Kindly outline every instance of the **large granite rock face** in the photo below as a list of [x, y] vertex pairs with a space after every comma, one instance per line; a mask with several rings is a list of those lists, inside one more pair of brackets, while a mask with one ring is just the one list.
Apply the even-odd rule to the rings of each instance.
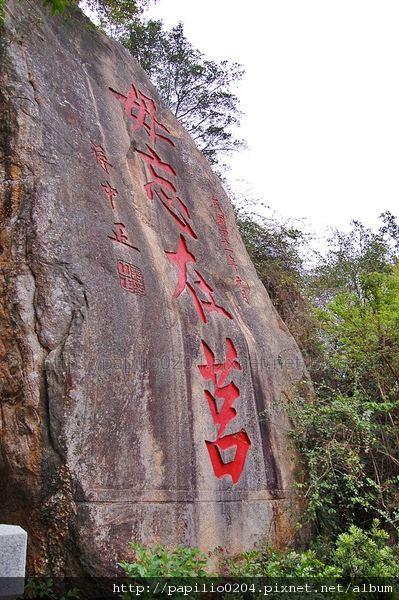
[[[287, 422], [278, 402], [304, 375], [300, 353], [257, 278], [236, 227], [232, 207], [219, 181], [184, 129], [175, 120], [138, 64], [122, 46], [97, 32], [77, 9], [52, 18], [41, 3], [11, 0], [6, 3], [6, 21], [1, 33], [0, 65], [1, 75], [1, 323], [0, 521], [18, 524], [29, 531], [29, 572], [112, 574], [117, 561], [129, 556], [128, 540], [171, 547], [181, 542], [208, 552], [219, 546], [228, 552], [239, 552], [267, 540], [281, 545], [292, 537], [294, 498], [292, 454], [285, 433]], [[268, 408], [269, 419], [259, 415]]]

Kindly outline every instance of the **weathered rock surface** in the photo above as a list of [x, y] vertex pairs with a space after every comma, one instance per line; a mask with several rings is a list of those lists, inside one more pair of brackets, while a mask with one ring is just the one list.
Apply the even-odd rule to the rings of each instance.
[[[124, 48], [96, 31], [77, 9], [53, 18], [38, 2], [6, 2], [6, 21], [1, 33], [0, 65], [1, 75], [1, 335], [0, 522], [17, 523], [29, 531], [29, 571], [47, 570], [55, 574], [112, 574], [117, 560], [128, 557], [128, 540], [172, 546], [182, 542], [208, 552], [219, 546], [232, 553], [263, 542], [284, 543], [291, 538], [294, 519], [293, 464], [285, 432], [287, 421], [276, 401], [304, 376], [300, 353], [257, 278], [236, 227], [231, 203], [194, 143], [166, 107], [140, 67]], [[259, 417], [268, 408], [270, 419]]]

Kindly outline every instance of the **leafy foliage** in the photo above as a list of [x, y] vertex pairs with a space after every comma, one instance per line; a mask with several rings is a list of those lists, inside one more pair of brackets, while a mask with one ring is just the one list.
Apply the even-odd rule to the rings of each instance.
[[[398, 500], [399, 468], [399, 266], [396, 262], [397, 242], [397, 231], [394, 218], [386, 213], [382, 216], [390, 228], [388, 240], [382, 227], [375, 235], [356, 221], [349, 235], [336, 232], [321, 270], [325, 284], [324, 293], [318, 295], [318, 305], [321, 298], [331, 298], [324, 308], [314, 310], [319, 324], [320, 362], [316, 387], [316, 399], [312, 404], [298, 396], [289, 407], [294, 426], [291, 433], [304, 462], [306, 477], [299, 485], [308, 502], [308, 516], [316, 525], [319, 533], [335, 535], [351, 525], [367, 525], [377, 516], [392, 534], [397, 531], [399, 520]], [[319, 269], [316, 273], [318, 287], [322, 280]]]
[[[328, 553], [317, 547], [303, 551], [298, 551], [291, 548], [283, 551], [275, 550], [269, 545], [262, 551], [253, 550], [225, 560], [225, 570], [228, 577], [298, 578], [309, 578], [320, 577], [331, 579], [342, 577], [359, 578], [396, 577], [399, 570], [399, 545], [389, 546], [387, 533], [381, 528], [378, 520], [374, 520], [369, 530], [365, 530], [354, 525], [350, 526], [348, 530], [340, 534], [328, 547]], [[204, 570], [208, 563], [207, 557], [196, 550], [180, 545], [170, 553], [160, 546], [150, 548], [131, 543], [136, 552], [137, 562], [131, 563], [124, 561], [119, 562], [127, 576], [139, 578], [156, 577], [203, 577], [216, 576]]]
[[63, 14], [65, 7], [69, 5], [70, 4], [69, 0], [44, 0], [43, 5], [46, 6], [50, 6], [51, 8], [51, 13], [53, 16], [57, 13]]
[[399, 267], [398, 259], [399, 229], [395, 219], [389, 211], [381, 215], [383, 225], [374, 233], [355, 220], [349, 232], [334, 231], [323, 257], [319, 253], [317, 266], [308, 269], [299, 251], [303, 240], [302, 231], [254, 217], [248, 213], [238, 215], [238, 224], [248, 251], [273, 303], [289, 327], [303, 352], [314, 382], [316, 395], [311, 402], [299, 387], [297, 397], [286, 400], [293, 426], [290, 434], [302, 460], [303, 474], [297, 486], [307, 503], [306, 519], [314, 524], [317, 534], [330, 541], [350, 527], [371, 527], [374, 518], [378, 518], [392, 537], [397, 536], [399, 520]]
[[341, 570], [334, 565], [327, 565], [318, 558], [313, 550], [298, 552], [290, 548], [284, 552], [274, 550], [271, 546], [267, 546], [263, 552], [252, 551], [233, 558], [230, 564], [229, 563], [231, 575], [238, 577], [264, 577], [268, 578], [285, 577], [332, 577], [341, 575]]
[[60, 596], [54, 589], [55, 586], [53, 578], [28, 577], [24, 590], [24, 598], [31, 600], [41, 598], [51, 600], [68, 600], [71, 598], [80, 598], [79, 590], [76, 588], [68, 589], [66, 596], [64, 595]]
[[370, 531], [365, 531], [354, 525], [350, 526], [348, 532], [343, 533], [338, 537], [333, 554], [332, 558], [336, 565], [338, 565], [343, 577], [360, 578], [396, 577], [399, 571], [399, 546], [391, 547], [387, 545], [388, 535], [384, 530], [380, 529], [378, 520], [374, 520]]
[[217, 164], [220, 153], [229, 153], [243, 148], [246, 144], [241, 140], [235, 139], [231, 128], [238, 127], [241, 114], [238, 109], [238, 98], [231, 90], [233, 85], [243, 77], [244, 72], [241, 65], [223, 60], [220, 64], [205, 59], [203, 53], [193, 47], [184, 34], [182, 22], [170, 30], [165, 30], [161, 21], [150, 20], [145, 23], [136, 18], [127, 28], [120, 38], [122, 42], [137, 59], [150, 77], [168, 106], [194, 139], [199, 148], [212, 164]]
[[99, 21], [100, 27], [113, 37], [117, 38], [122, 34], [132, 21], [137, 20], [139, 15], [153, 2], [157, 2], [157, 0], [84, 0], [84, 3], [96, 14]]
[[367, 228], [360, 221], [352, 221], [352, 227], [349, 232], [343, 232], [336, 229], [332, 229], [332, 236], [327, 242], [327, 251], [325, 256], [319, 255], [318, 264], [313, 274], [311, 290], [313, 294], [313, 302], [320, 307], [324, 306], [338, 294], [343, 293], [353, 293], [362, 298], [361, 278], [373, 272], [388, 273], [399, 256], [399, 232], [395, 217], [387, 211], [380, 216], [383, 222], [382, 226], [375, 232]]
[[266, 289], [273, 304], [296, 340], [308, 365], [316, 361], [320, 353], [319, 342], [317, 337], [318, 323], [312, 311], [312, 305], [306, 293], [308, 278], [304, 262], [303, 253], [308, 247], [307, 235], [297, 226], [287, 223], [281, 223], [273, 219], [267, 219], [246, 209], [238, 209], [236, 213], [236, 221], [247, 250], [257, 272], [258, 276]]
[[362, 578], [396, 577], [399, 570], [399, 546], [391, 546], [387, 545], [388, 535], [381, 527], [378, 520], [374, 520], [369, 531], [352, 525], [331, 544], [328, 549], [328, 554], [323, 553], [320, 549], [311, 549], [304, 551], [297, 551], [293, 549], [288, 549], [282, 552], [268, 547], [262, 552], [252, 551], [235, 558], [228, 564], [232, 575], [237, 577], [265, 577], [272, 578], [283, 577], [308, 578], [321, 577], [329, 579], [340, 577], [355, 579]]
[[317, 525], [317, 533], [332, 537], [351, 523], [367, 523], [377, 514], [387, 523], [395, 526], [398, 518], [397, 501], [399, 479], [396, 461], [397, 451], [390, 446], [397, 435], [395, 428], [384, 426], [391, 408], [390, 404], [379, 406], [368, 401], [359, 391], [350, 396], [332, 395], [323, 399], [319, 394], [313, 405], [298, 397], [291, 408], [291, 414], [297, 422], [291, 433], [305, 464], [305, 480], [298, 484], [308, 502], [308, 518]]
[[173, 551], [169, 551], [159, 545], [153, 548], [147, 548], [138, 543], [129, 542], [134, 549], [136, 556], [136, 561], [132, 563], [125, 561], [118, 562], [128, 577], [196, 577], [209, 576], [209, 574], [205, 569], [209, 562], [207, 556], [196, 549], [192, 549], [182, 545], [177, 546]]

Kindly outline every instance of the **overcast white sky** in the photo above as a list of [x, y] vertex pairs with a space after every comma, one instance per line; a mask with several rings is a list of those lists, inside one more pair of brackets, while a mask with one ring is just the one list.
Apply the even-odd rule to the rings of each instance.
[[[329, 226], [345, 227], [355, 218], [374, 228], [378, 222], [377, 217], [384, 209], [399, 215], [399, 0], [245, 0], [160, 0], [145, 15], [152, 18], [162, 18], [168, 28], [183, 20], [187, 38], [211, 60], [219, 61], [225, 59], [243, 64], [247, 73], [237, 91], [245, 117], [238, 133], [247, 140], [250, 150], [235, 157], [231, 162], [233, 184], [269, 205], [283, 218], [304, 218], [319, 235]], [[245, 180], [245, 184], [234, 184], [234, 180]]]

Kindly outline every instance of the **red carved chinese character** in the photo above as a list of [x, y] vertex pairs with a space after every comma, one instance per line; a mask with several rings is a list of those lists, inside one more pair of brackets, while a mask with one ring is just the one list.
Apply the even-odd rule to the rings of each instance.
[[[173, 183], [155, 171], [155, 167], [171, 175], [176, 176], [176, 172], [170, 164], [163, 162], [153, 149], [146, 145], [150, 155], [137, 149], [137, 152], [147, 164], [153, 180], [145, 184], [145, 188], [147, 196], [152, 201], [155, 194], [165, 208], [179, 226], [189, 235], [197, 240], [197, 236], [189, 223], [191, 219], [187, 206], [184, 203], [176, 194], [176, 189]], [[156, 184], [160, 189], [153, 191]]]
[[137, 267], [129, 263], [127, 263], [121, 260], [117, 261], [118, 266], [118, 270], [119, 280], [121, 287], [130, 292], [141, 296], [145, 296], [146, 292], [143, 275], [141, 270]]
[[126, 236], [124, 232], [125, 226], [123, 223], [114, 223], [115, 227], [116, 225], [117, 230], [116, 232], [113, 230], [114, 237], [109, 236], [107, 237], [113, 241], [114, 241], [122, 244], [140, 252], [140, 250], [136, 247], [132, 246], [128, 241], [128, 237]]
[[227, 230], [219, 229], [220, 234], [222, 241], [223, 244], [228, 245], [229, 245], [229, 235]]
[[239, 277], [239, 275], [236, 275], [236, 287], [241, 286], [242, 287], [241, 294], [244, 300], [247, 304], [250, 304], [248, 296], [246, 290], [250, 290], [250, 285]]
[[[189, 235], [195, 239], [197, 239], [197, 236], [188, 221], [192, 219], [186, 206], [179, 197], [175, 196], [170, 198], [163, 189], [159, 189], [161, 190], [154, 192], [164, 207], [169, 213], [173, 218], [178, 225]], [[176, 199], [179, 207], [184, 214], [175, 212], [176, 209], [173, 203]]]
[[202, 340], [203, 349], [207, 364], [198, 366], [198, 368], [203, 378], [207, 380], [211, 380], [218, 389], [222, 387], [226, 381], [232, 369], [238, 370], [242, 370], [242, 368], [238, 361], [238, 355], [231, 338], [226, 338], [227, 351], [226, 352], [226, 358], [224, 363], [216, 363], [214, 354], [207, 344]]
[[[238, 482], [242, 473], [248, 450], [251, 446], [251, 442], [246, 432], [242, 430], [236, 433], [228, 435], [213, 442], [205, 441], [209, 454], [213, 468], [216, 477], [220, 479], [228, 475], [232, 476], [233, 485]], [[233, 459], [227, 463], [223, 462], [221, 452], [236, 447], [235, 455]]]
[[156, 132], [156, 127], [167, 133], [171, 132], [155, 118], [156, 108], [155, 102], [152, 99], [136, 89], [132, 83], [127, 97], [109, 87], [110, 92], [116, 97], [118, 101], [124, 104], [125, 112], [129, 118], [132, 118], [136, 121], [132, 131], [136, 131], [142, 127], [144, 127], [154, 146], [158, 137], [174, 147], [174, 143], [164, 135]]
[[215, 392], [215, 396], [224, 400], [224, 401], [219, 411], [217, 408], [217, 402], [208, 390], [205, 390], [205, 394], [207, 398], [212, 417], [215, 424], [220, 426], [217, 437], [219, 439], [227, 426], [236, 416], [237, 412], [232, 406], [239, 396], [240, 395], [239, 388], [232, 382], [221, 388], [218, 387]]
[[109, 198], [112, 209], [116, 208], [115, 207], [113, 199], [119, 192], [114, 188], [113, 189], [107, 180], [107, 184], [101, 184], [102, 187], [105, 193], [108, 197]]
[[219, 201], [217, 199], [213, 198], [213, 202], [214, 208], [215, 211], [220, 210], [220, 208]]
[[[236, 263], [235, 258], [232, 251], [230, 251], [230, 253], [228, 255], [229, 259], [230, 259], [228, 263], [229, 266], [233, 266], [234, 267], [236, 271], [238, 271], [238, 267]], [[229, 251], [230, 250], [226, 248], [225, 251]]]
[[181, 235], [178, 249], [176, 253], [170, 252], [165, 251], [171, 261], [177, 266], [178, 270], [178, 283], [175, 290], [173, 297], [176, 298], [182, 293], [185, 288], [187, 284], [187, 262], [196, 262], [196, 259], [194, 255], [188, 251], [186, 242], [185, 238]]
[[96, 164], [100, 164], [105, 172], [109, 175], [108, 166], [112, 167], [112, 166], [107, 160], [104, 149], [102, 146], [94, 144], [91, 140], [90, 144], [91, 143], [93, 150], [90, 155], [95, 156], [96, 162]]
[[170, 164], [162, 162], [158, 155], [147, 144], [146, 146], [150, 154], [147, 154], [139, 150], [136, 151], [148, 165], [153, 180], [145, 185], [146, 192], [149, 199], [153, 200], [153, 187], [155, 183], [166, 188], [174, 194], [176, 193], [176, 187], [168, 180], [156, 173], [154, 166], [176, 177], [176, 173]]
[[214, 311], [220, 313], [232, 319], [232, 316], [224, 309], [216, 304], [212, 295], [213, 290], [205, 281], [198, 271], [194, 271], [199, 278], [195, 283], [210, 299], [209, 301], [199, 299], [194, 287], [188, 281], [187, 262], [196, 262], [196, 258], [192, 253], [188, 251], [186, 241], [183, 235], [181, 235], [179, 245], [177, 252], [173, 252], [165, 251], [169, 259], [178, 267], [178, 282], [173, 297], [177, 298], [183, 291], [187, 287], [192, 297], [199, 316], [204, 323], [208, 322], [203, 309], [203, 305], [209, 312]]
[[226, 230], [226, 234], [227, 232], [227, 227], [225, 219], [225, 215], [223, 212], [217, 214], [217, 221], [219, 228], [224, 229]]
[[250, 304], [248, 296], [245, 290], [246, 289], [242, 289], [241, 292], [241, 294], [244, 300], [247, 304]]
[[213, 289], [206, 282], [199, 272], [195, 271], [196, 275], [199, 277], [199, 281], [194, 282], [210, 299], [209, 301], [201, 300], [201, 302], [204, 306], [209, 312], [217, 312], [222, 314], [231, 319], [233, 318], [224, 308], [216, 304], [212, 294], [213, 294]]

